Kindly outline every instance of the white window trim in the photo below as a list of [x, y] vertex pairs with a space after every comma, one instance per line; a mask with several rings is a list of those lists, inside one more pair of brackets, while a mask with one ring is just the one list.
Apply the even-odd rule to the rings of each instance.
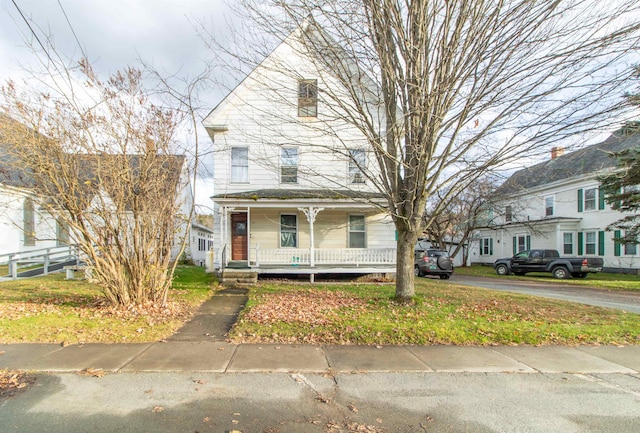
[[[564, 231], [566, 232], [561, 232], [562, 235], [561, 240], [561, 247], [563, 247], [559, 250], [564, 254], [574, 255], [576, 250], [576, 237], [577, 239], [575, 232], [570, 232]], [[564, 238], [565, 234], [570, 234], [571, 236], [571, 253], [566, 253], [564, 248], [566, 244]]]
[[[299, 219], [297, 213], [281, 213], [278, 222], [278, 242], [279, 248], [288, 249], [299, 249]], [[293, 247], [289, 246], [282, 246], [282, 216], [294, 216], [296, 224], [295, 237], [295, 244]]]
[[[598, 231], [585, 231], [584, 234], [584, 251], [585, 255], [597, 255], [598, 251]], [[588, 245], [592, 243], [588, 243], [589, 234], [593, 234], [594, 240], [593, 244], [594, 246], [594, 252], [589, 254], [588, 249]]]
[[[555, 203], [556, 205], [555, 195], [544, 196], [544, 203], [543, 201], [544, 209], [544, 213], [545, 217], [554, 217], [556, 214], [556, 210]], [[551, 209], [551, 214], [547, 216], [547, 201], [549, 198], [552, 202]]]
[[[349, 148], [348, 151], [349, 155], [347, 167], [348, 183], [350, 185], [361, 185], [366, 184], [366, 179], [365, 172], [367, 165], [367, 153], [365, 149], [359, 148]], [[355, 152], [361, 153], [363, 157], [363, 163], [359, 165], [354, 157]], [[356, 182], [356, 174], [358, 174], [362, 177], [360, 181]], [[352, 167], [358, 170], [353, 172], [354, 176], [352, 178]]]
[[[347, 248], [359, 248], [357, 247], [351, 247], [351, 232], [358, 233], [363, 233], [364, 237], [363, 240], [364, 244], [361, 248], [367, 248], [367, 229], [366, 216], [362, 214], [348, 214], [347, 219]], [[362, 217], [364, 226], [364, 230], [351, 230], [351, 217]]]
[[[229, 152], [229, 182], [232, 184], [249, 184], [250, 174], [250, 168], [249, 147], [247, 146], [231, 146]], [[246, 149], [247, 153], [247, 173], [246, 180], [242, 180], [238, 181], [233, 179], [233, 166], [234, 168], [233, 159], [233, 148], [239, 148]]]
[[[597, 186], [592, 186], [594, 187], [588, 187], [583, 188], [583, 211], [586, 212], [593, 212], [598, 211], [598, 202], [599, 198], [598, 196], [599, 192]], [[587, 209], [587, 191], [589, 191], [590, 190], [594, 190], [594, 200], [593, 198], [594, 205], [593, 209]]]
[[[279, 179], [279, 183], [286, 185], [294, 185], [299, 183], [298, 178], [299, 180], [299, 161], [300, 157], [299, 152], [299, 146], [291, 146], [285, 145], [280, 148], [280, 162]], [[282, 153], [284, 149], [296, 149], [296, 165], [287, 165], [283, 164], [283, 157]], [[283, 178], [282, 169], [286, 167], [295, 167], [296, 171], [296, 182], [283, 182]]]

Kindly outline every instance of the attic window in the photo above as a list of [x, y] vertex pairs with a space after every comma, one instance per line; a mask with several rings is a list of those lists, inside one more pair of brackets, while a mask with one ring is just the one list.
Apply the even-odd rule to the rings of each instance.
[[304, 80], [299, 80], [298, 85], [298, 117], [317, 117], [317, 100], [318, 94], [317, 79], [306, 79]]

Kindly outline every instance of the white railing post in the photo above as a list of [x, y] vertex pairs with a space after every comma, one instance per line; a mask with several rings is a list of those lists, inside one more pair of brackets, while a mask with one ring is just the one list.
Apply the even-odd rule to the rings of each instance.
[[12, 278], [15, 279], [17, 278], [17, 259], [14, 254], [10, 254], [9, 257], [8, 263], [9, 267], [9, 273]]
[[43, 268], [44, 266], [43, 273], [44, 275], [48, 275], [48, 272], [50, 260], [50, 250], [51, 249], [47, 248], [43, 257]]
[[256, 257], [255, 258], [255, 265], [258, 269], [260, 266], [260, 258], [259, 243], [256, 243], [255, 250]]

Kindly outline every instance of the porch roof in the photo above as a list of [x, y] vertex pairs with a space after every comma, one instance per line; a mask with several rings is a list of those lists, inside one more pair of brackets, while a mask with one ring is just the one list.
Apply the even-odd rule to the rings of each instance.
[[285, 205], [289, 207], [320, 205], [327, 207], [383, 207], [386, 203], [384, 195], [379, 193], [348, 190], [316, 189], [261, 189], [257, 190], [218, 194], [211, 197], [214, 202], [227, 205], [240, 205], [252, 207], [281, 207]]
[[555, 225], [563, 223], [579, 223], [583, 218], [569, 217], [553, 217], [551, 218], [546, 218], [533, 220], [519, 221], [513, 221], [508, 223], [502, 224], [490, 225], [492, 226], [478, 227], [481, 229], [503, 229], [511, 227], [535, 226], [546, 225]]

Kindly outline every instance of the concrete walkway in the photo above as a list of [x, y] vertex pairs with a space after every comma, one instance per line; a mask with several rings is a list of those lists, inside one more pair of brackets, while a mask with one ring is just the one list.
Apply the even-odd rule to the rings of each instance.
[[477, 347], [443, 346], [332, 346], [265, 344], [231, 344], [224, 341], [224, 337], [246, 303], [246, 289], [224, 289], [204, 303], [194, 318], [164, 342], [137, 344], [91, 344], [63, 346], [56, 344], [0, 344], [0, 369], [15, 369], [48, 372], [71, 372], [89, 369], [100, 369], [110, 372], [180, 372], [185, 371], [227, 373], [256, 372], [306, 372], [311, 373], [394, 372], [569, 373], [611, 373], [634, 374], [640, 373], [640, 346], [617, 347], [613, 346]]

